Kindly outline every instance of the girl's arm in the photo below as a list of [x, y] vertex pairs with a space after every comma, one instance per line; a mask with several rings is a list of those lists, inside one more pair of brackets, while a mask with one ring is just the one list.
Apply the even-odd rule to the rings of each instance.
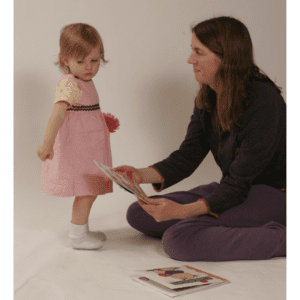
[[54, 154], [53, 149], [54, 144], [56, 136], [64, 118], [66, 111], [69, 106], [69, 103], [62, 101], [60, 101], [54, 104], [54, 106], [53, 111], [48, 122], [45, 135], [44, 137], [43, 144], [38, 148], [37, 153], [39, 157], [42, 161], [46, 160], [47, 158], [52, 159]]

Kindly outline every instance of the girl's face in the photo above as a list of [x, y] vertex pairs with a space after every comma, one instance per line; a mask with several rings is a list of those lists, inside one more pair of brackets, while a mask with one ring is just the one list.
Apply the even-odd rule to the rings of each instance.
[[72, 74], [80, 79], [84, 81], [88, 81], [92, 79], [97, 73], [99, 69], [100, 65], [100, 49], [101, 48], [97, 47], [90, 52], [90, 54], [83, 59], [70, 57], [69, 58], [65, 58], [64, 61], [65, 65], [69, 68], [71, 74]]
[[188, 63], [193, 65], [195, 75], [195, 79], [201, 84], [205, 84], [209, 85], [212, 89], [216, 89], [216, 84], [215, 75], [221, 62], [221, 60], [216, 54], [211, 51], [200, 42], [194, 32], [192, 38], [191, 45], [192, 51], [188, 59]]

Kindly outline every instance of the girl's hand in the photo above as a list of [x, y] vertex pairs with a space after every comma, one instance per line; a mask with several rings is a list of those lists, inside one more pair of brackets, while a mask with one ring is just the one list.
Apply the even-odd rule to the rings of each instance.
[[42, 145], [38, 147], [37, 152], [38, 155], [41, 160], [44, 161], [47, 159], [48, 159], [52, 160], [54, 155], [53, 147], [46, 147], [43, 145]]
[[114, 170], [114, 171], [122, 173], [125, 173], [126, 177], [132, 181], [133, 183], [134, 181], [139, 184], [142, 183], [143, 177], [142, 179], [142, 174], [135, 168], [131, 166], [123, 165], [112, 169]]
[[143, 203], [142, 201], [138, 201], [142, 208], [158, 222], [170, 220], [175, 219], [181, 219], [185, 218], [185, 214], [184, 205], [182, 204], [177, 203], [168, 199], [164, 198], [155, 199], [147, 198], [147, 201], [151, 203], [150, 205], [148, 204]]

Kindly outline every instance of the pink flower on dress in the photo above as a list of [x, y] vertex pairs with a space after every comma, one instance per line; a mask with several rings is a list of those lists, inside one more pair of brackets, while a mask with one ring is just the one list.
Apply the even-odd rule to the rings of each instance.
[[103, 113], [107, 126], [109, 130], [109, 132], [113, 133], [114, 132], [119, 128], [120, 124], [118, 119], [113, 115], [109, 113]]

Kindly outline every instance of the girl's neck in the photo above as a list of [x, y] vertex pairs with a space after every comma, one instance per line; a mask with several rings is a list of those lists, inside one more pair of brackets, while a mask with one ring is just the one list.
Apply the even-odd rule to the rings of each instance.
[[80, 80], [84, 82], [88, 82], [92, 81], [92, 79], [88, 80], [83, 80], [71, 73], [64, 73], [67, 75], [73, 75], [75, 78]]
[[88, 80], [83, 80], [76, 76], [74, 76], [75, 78], [85, 82], [89, 82], [93, 80], [92, 79]]

